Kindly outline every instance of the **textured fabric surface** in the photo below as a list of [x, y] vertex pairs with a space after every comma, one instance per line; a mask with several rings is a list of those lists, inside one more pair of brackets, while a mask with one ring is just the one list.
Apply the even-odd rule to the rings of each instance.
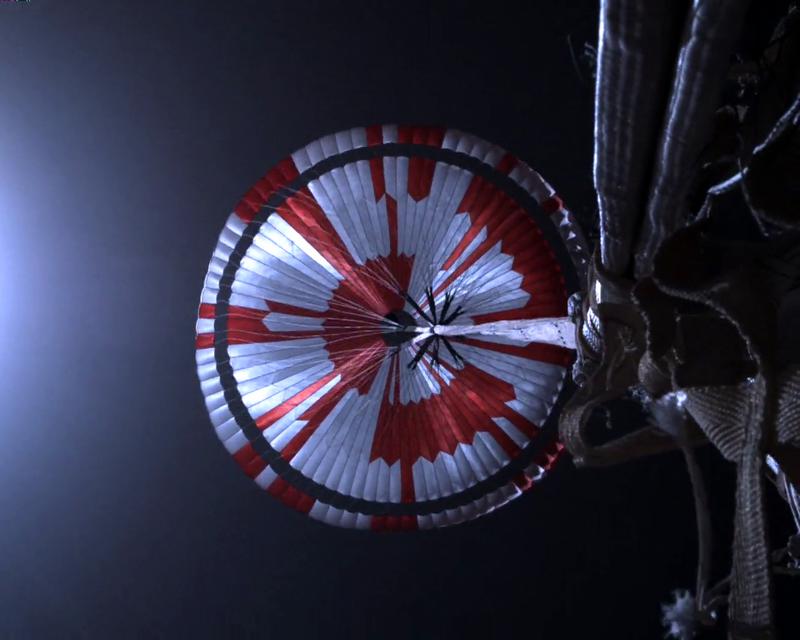
[[[686, 408], [712, 442], [729, 461], [736, 461], [741, 451], [745, 421], [748, 415], [748, 404], [752, 402], [753, 382], [747, 382], [737, 385], [688, 389]], [[795, 364], [780, 372], [777, 379], [777, 410], [775, 423], [776, 439], [778, 443], [800, 447], [800, 366]]]

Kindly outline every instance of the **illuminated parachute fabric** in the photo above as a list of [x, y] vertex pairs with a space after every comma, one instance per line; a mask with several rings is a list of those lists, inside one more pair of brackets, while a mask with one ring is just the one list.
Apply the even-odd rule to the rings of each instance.
[[211, 260], [202, 295], [196, 337], [198, 372], [215, 432], [236, 461], [258, 485], [294, 508], [333, 525], [378, 529], [414, 529], [452, 524], [481, 515], [508, 501], [544, 475], [561, 451], [550, 417], [561, 393], [572, 351], [552, 344], [518, 342], [502, 336], [415, 337], [416, 327], [566, 315], [567, 292], [576, 286], [568, 245], [575, 238], [562, 202], [536, 172], [499, 148], [460, 131], [388, 126], [353, 129], [315, 141], [279, 164], [250, 190], [227, 220]]

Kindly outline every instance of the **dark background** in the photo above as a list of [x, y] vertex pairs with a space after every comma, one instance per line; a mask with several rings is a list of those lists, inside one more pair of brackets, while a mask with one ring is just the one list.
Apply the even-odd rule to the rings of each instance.
[[[567, 461], [538, 489], [479, 521], [440, 531], [381, 535], [328, 527], [281, 506], [241, 473], [212, 433], [194, 371], [193, 324], [207, 261], [226, 216], [241, 194], [276, 161], [319, 135], [354, 126], [386, 122], [442, 124], [467, 130], [510, 149], [544, 173], [581, 217], [592, 218], [592, 93], [572, 64], [568, 34], [578, 55], [596, 33], [596, 2], [485, 3], [481, 9], [454, 2], [152, 2], [35, 0], [26, 4], [0, 4], [0, 354], [0, 638], [398, 637], [661, 638], [659, 602], [693, 582], [695, 532], [688, 480], [677, 454], [605, 471], [577, 471]], [[719, 535], [718, 566], [725, 570], [732, 500], [730, 468], [705, 453]], [[779, 541], [788, 531], [785, 516], [775, 531]]]

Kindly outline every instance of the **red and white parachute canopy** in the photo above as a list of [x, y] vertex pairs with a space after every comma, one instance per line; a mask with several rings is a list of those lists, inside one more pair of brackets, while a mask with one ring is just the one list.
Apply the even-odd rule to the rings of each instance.
[[202, 293], [196, 337], [198, 373], [216, 434], [243, 469], [262, 488], [298, 510], [334, 525], [377, 529], [415, 529], [455, 524], [491, 511], [540, 479], [559, 457], [554, 415], [573, 356], [566, 314], [567, 294], [577, 288], [575, 263], [586, 258], [570, 215], [549, 185], [534, 170], [501, 149], [466, 133], [433, 128], [385, 126], [353, 129], [317, 140], [281, 162], [251, 189], [229, 217], [213, 255]]

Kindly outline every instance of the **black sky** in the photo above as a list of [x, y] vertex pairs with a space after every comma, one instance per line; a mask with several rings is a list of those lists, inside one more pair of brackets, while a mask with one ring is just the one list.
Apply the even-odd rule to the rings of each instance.
[[[281, 638], [464, 638], [468, 637], [587, 638], [660, 638], [659, 605], [674, 588], [691, 586], [694, 568], [694, 523], [689, 488], [679, 455], [610, 470], [577, 472], [567, 461], [539, 488], [487, 518], [442, 531], [380, 535], [328, 527], [286, 508], [261, 492], [232, 462], [211, 429], [194, 371], [193, 324], [208, 259], [227, 214], [243, 192], [275, 162], [319, 135], [359, 125], [388, 122], [441, 124], [469, 131], [510, 149], [542, 172], [580, 216], [591, 216], [592, 93], [573, 68], [567, 34], [578, 50], [595, 35], [596, 2], [488, 3], [470, 10], [466, 3], [354, 2], [33, 0], [24, 4], [0, 4], [0, 342], [4, 362], [0, 404], [0, 637], [23, 638]], [[732, 499], [722, 492], [714, 505], [724, 539]], [[716, 485], [727, 487], [730, 469], [706, 456]]]

